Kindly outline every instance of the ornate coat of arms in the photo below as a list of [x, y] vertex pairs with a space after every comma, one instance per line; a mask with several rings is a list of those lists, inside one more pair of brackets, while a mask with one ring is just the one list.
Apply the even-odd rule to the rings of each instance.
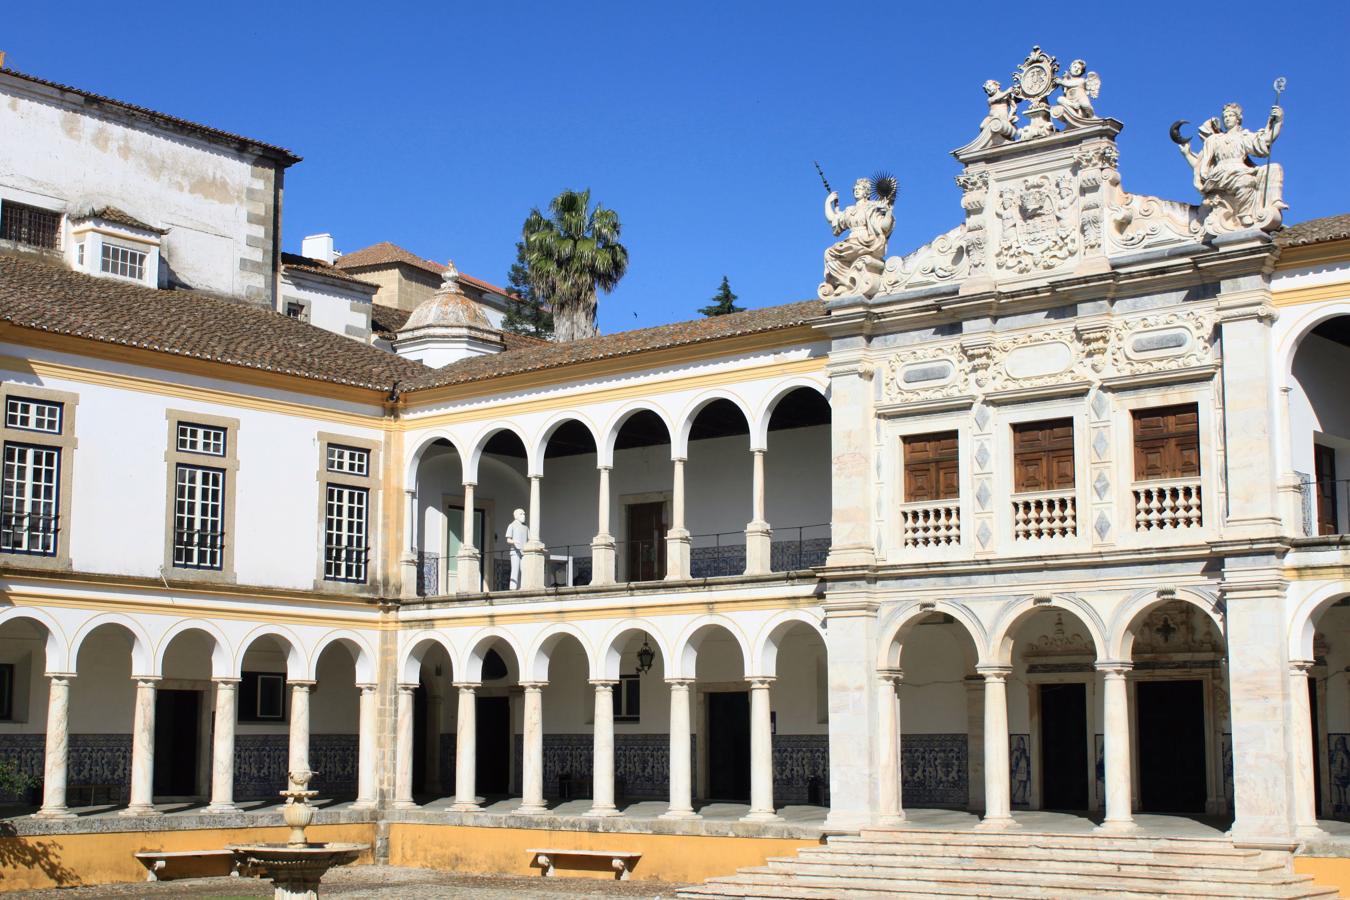
[[1077, 224], [1070, 219], [1078, 192], [1074, 177], [1063, 174], [1052, 183], [1049, 177], [1043, 175], [1024, 179], [1019, 189], [1010, 187], [1001, 190], [996, 212], [1001, 223], [1001, 233], [995, 259], [1000, 268], [1021, 274], [1055, 268], [1072, 258], [1078, 250]]

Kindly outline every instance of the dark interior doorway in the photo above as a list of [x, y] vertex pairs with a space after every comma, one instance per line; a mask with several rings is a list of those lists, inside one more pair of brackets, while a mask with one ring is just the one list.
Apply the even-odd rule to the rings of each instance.
[[201, 692], [194, 690], [157, 690], [155, 702], [155, 723], [153, 791], [156, 796], [169, 797], [189, 797], [197, 795], [198, 755]]
[[1043, 809], [1062, 810], [1087, 810], [1088, 804], [1087, 716], [1086, 685], [1082, 683], [1044, 684], [1039, 686], [1041, 730], [1041, 805]]
[[511, 721], [509, 697], [478, 697], [476, 701], [476, 790], [479, 795], [506, 795], [510, 790]]
[[1323, 774], [1319, 749], [1320, 740], [1319, 713], [1317, 689], [1317, 678], [1307, 677], [1308, 686], [1310, 713], [1310, 734], [1307, 739], [1311, 741], [1314, 778], [1315, 816], [1319, 818], [1323, 817]]
[[627, 547], [627, 577], [629, 581], [650, 581], [664, 578], [666, 570], [666, 550], [665, 537], [668, 526], [665, 520], [665, 503], [660, 501], [645, 503], [635, 503], [626, 505]]
[[427, 691], [424, 684], [420, 684], [413, 690], [413, 729], [412, 752], [412, 783], [416, 791], [427, 791], [426, 778], [426, 760], [427, 710]]
[[1199, 680], [1141, 681], [1136, 683], [1140, 784], [1140, 807], [1143, 812], [1204, 813], [1206, 797], [1206, 755], [1205, 751], [1203, 685]]
[[750, 794], [750, 741], [749, 696], [747, 692], [717, 692], [707, 694], [708, 732], [709, 800], [748, 802]]

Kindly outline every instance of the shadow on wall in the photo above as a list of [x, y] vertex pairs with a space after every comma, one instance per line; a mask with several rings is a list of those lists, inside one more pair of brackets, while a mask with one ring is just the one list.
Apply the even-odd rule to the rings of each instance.
[[63, 865], [60, 855], [61, 845], [55, 841], [45, 841], [17, 836], [16, 830], [11, 823], [0, 823], [0, 884], [5, 880], [4, 870], [39, 870], [58, 887], [72, 886], [81, 883], [77, 873]]

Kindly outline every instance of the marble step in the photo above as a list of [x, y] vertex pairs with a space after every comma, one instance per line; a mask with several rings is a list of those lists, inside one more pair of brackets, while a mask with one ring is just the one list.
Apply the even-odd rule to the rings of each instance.
[[836, 850], [829, 848], [809, 848], [799, 851], [798, 857], [775, 857], [765, 861], [772, 866], [789, 866], [797, 862], [843, 866], [884, 868], [923, 866], [928, 868], [982, 870], [993, 868], [1006, 871], [1055, 871], [1071, 874], [1107, 876], [1137, 872], [1176, 872], [1195, 873], [1191, 877], [1207, 877], [1210, 872], [1221, 878], [1237, 872], [1246, 879], [1288, 874], [1287, 866], [1273, 860], [1243, 860], [1217, 864], [1209, 858], [1179, 856], [1162, 860], [1126, 859], [1081, 851], [1063, 851], [1053, 856], [1044, 856], [1015, 851], [981, 854], [967, 854], [957, 849], [912, 854], [891, 852], [877, 853]]
[[1167, 847], [1104, 850], [1099, 848], [1034, 844], [1023, 844], [1010, 846], [933, 839], [924, 841], [833, 841], [819, 848], [808, 848], [807, 852], [837, 852], [864, 855], [874, 855], [880, 858], [894, 857], [911, 858], [955, 856], [979, 860], [1013, 858], [1067, 860], [1109, 860], [1123, 864], [1195, 866], [1253, 869], [1282, 864], [1286, 860], [1275, 856], [1266, 856], [1257, 851], [1212, 848], [1204, 851]]
[[1030, 832], [1015, 829], [995, 832], [938, 830], [901, 827], [892, 829], [866, 828], [857, 834], [832, 835], [828, 839], [830, 844], [860, 841], [895, 843], [930, 843], [938, 841], [948, 844], [958, 843], [971, 845], [1004, 846], [1082, 847], [1097, 850], [1131, 850], [1152, 848], [1167, 851], [1186, 850], [1199, 853], [1218, 852], [1229, 854], [1254, 853], [1258, 851], [1235, 849], [1230, 839], [1223, 837], [1161, 837], [1156, 835], [1095, 833], [1085, 834]]

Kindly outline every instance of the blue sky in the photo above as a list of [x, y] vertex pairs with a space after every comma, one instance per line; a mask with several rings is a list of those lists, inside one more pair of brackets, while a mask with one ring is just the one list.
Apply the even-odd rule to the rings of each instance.
[[980, 84], [991, 76], [1004, 83], [1035, 42], [1065, 63], [1081, 55], [1103, 78], [1097, 112], [1122, 120], [1121, 167], [1126, 190], [1194, 201], [1189, 170], [1166, 134], [1174, 119], [1201, 120], [1236, 99], [1259, 125], [1269, 108], [1273, 77], [1287, 75], [1286, 127], [1275, 154], [1286, 169], [1287, 222], [1350, 211], [1346, 125], [1350, 2], [1028, 4], [792, 3], [386, 3], [145, 3], [118, 13], [103, 3], [11, 4], [0, 23], [0, 48], [15, 68], [289, 147], [306, 158], [287, 174], [283, 244], [296, 251], [304, 234], [330, 230], [343, 250], [387, 239], [491, 281], [503, 284], [524, 215], [564, 188], [585, 189], [621, 214], [630, 273], [601, 303], [601, 330], [614, 331], [694, 317], [726, 274], [744, 305], [761, 306], [813, 297], [830, 233], [820, 211], [824, 193], [811, 162], [818, 159], [836, 188], [881, 168], [897, 173], [902, 187], [890, 252], [905, 253], [961, 221], [952, 150], [974, 136], [984, 109]]

